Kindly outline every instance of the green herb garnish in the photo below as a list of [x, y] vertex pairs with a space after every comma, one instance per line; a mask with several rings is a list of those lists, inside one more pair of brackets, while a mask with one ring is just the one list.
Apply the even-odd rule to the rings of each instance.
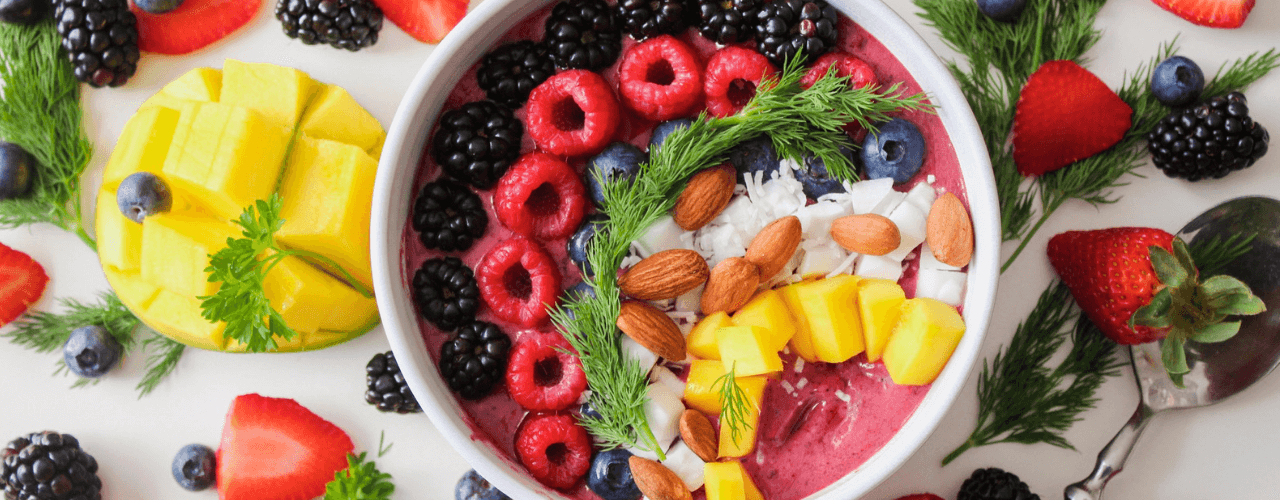
[[[367, 452], [363, 452], [359, 455], [348, 454], [348, 468], [335, 473], [335, 479], [326, 484], [324, 500], [389, 500], [396, 486], [391, 482], [392, 476], [386, 473], [380, 472], [372, 460], [366, 462]], [[390, 445], [383, 447], [385, 432], [380, 438], [378, 458], [382, 458], [389, 449]]]
[[730, 437], [734, 444], [738, 444], [740, 434], [746, 430], [753, 429], [753, 425], [747, 422], [747, 416], [750, 412], [758, 410], [747, 396], [745, 392], [738, 383], [735, 372], [736, 365], [712, 384], [713, 389], [719, 385], [720, 401], [722, 406], [721, 425], [728, 428], [731, 433]]

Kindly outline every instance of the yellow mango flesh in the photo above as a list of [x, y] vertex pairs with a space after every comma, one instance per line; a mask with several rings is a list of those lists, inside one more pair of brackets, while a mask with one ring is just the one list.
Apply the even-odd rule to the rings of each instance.
[[384, 136], [383, 129], [376, 119], [357, 103], [353, 97], [343, 88], [333, 85], [323, 85], [316, 94], [302, 119], [299, 128], [303, 134], [314, 138], [345, 142], [365, 151], [371, 151], [380, 144]]
[[211, 323], [202, 317], [200, 303], [195, 297], [161, 289], [148, 306], [144, 308], [139, 316], [148, 326], [186, 345], [211, 350], [222, 350], [226, 344], [226, 339], [223, 335], [226, 326], [225, 322]]
[[158, 286], [145, 280], [136, 272], [123, 272], [109, 266], [104, 266], [103, 271], [117, 296], [125, 306], [135, 311], [145, 310], [161, 290]]
[[305, 334], [315, 334], [321, 330], [350, 331], [369, 324], [377, 317], [376, 303], [373, 299], [365, 297], [335, 278], [297, 257], [284, 257], [267, 275], [264, 284], [266, 295], [275, 310], [279, 311], [291, 328]]
[[905, 300], [904, 291], [896, 282], [884, 279], [864, 278], [859, 282], [858, 305], [866, 346], [867, 360], [873, 362], [880, 359], [898, 321], [902, 304]]
[[743, 425], [735, 438], [731, 430], [724, 422], [722, 417], [718, 439], [718, 456], [723, 457], [743, 457], [751, 453], [754, 449], [759, 422], [761, 401], [757, 399], [752, 401], [753, 408], [745, 413]]
[[[95, 226], [99, 237], [98, 253], [102, 264], [125, 272], [137, 272], [140, 266], [142, 233], [142, 225], [125, 217], [118, 208], [115, 192], [107, 191], [98, 198], [95, 216]], [[105, 238], [101, 235], [111, 235]]]
[[759, 326], [730, 326], [721, 328], [716, 331], [716, 340], [720, 353], [720, 359], [725, 369], [732, 369], [736, 376], [743, 377], [778, 372], [782, 371], [782, 363], [777, 351], [772, 346], [773, 339], [769, 331]]
[[955, 308], [938, 300], [927, 298], [912, 298], [903, 303], [900, 317], [883, 355], [884, 364], [893, 381], [900, 385], [922, 385], [931, 383], [943, 369], [965, 332], [965, 323]]
[[705, 492], [708, 500], [746, 500], [746, 475], [741, 465], [736, 461], [727, 461], [725, 462], [708, 462], [704, 466]]
[[735, 326], [758, 326], [764, 328], [768, 333], [769, 340], [768, 345], [773, 351], [780, 351], [785, 347], [796, 332], [795, 321], [780, 293], [775, 290], [767, 290], [759, 293], [731, 317]]
[[317, 85], [307, 74], [296, 69], [264, 63], [246, 63], [228, 59], [224, 64], [220, 102], [232, 106], [247, 108], [260, 113], [271, 123], [292, 133], [305, 108], [315, 92]]
[[[724, 366], [720, 361], [712, 360], [695, 360], [691, 362], [684, 393], [686, 405], [710, 415], [719, 415], [722, 410], [720, 397], [721, 385], [716, 382], [726, 373]], [[767, 381], [764, 376], [753, 376], [749, 377], [737, 377], [737, 383], [749, 399], [758, 403], [762, 400]]]
[[176, 294], [192, 297], [212, 295], [218, 288], [217, 284], [208, 282], [208, 274], [205, 270], [209, 264], [209, 255], [226, 247], [227, 238], [239, 236], [230, 225], [212, 219], [172, 213], [162, 213], [147, 217], [142, 224], [141, 253], [141, 274], [142, 278]]
[[154, 107], [164, 107], [174, 109], [180, 109], [184, 104], [194, 102], [219, 102], [222, 80], [222, 71], [212, 68], [196, 68], [184, 74], [165, 86], [156, 94], [146, 100], [139, 108], [143, 109]]
[[723, 327], [734, 325], [727, 312], [719, 311], [703, 318], [691, 331], [686, 339], [686, 347], [688, 352], [697, 358], [719, 360], [720, 356], [715, 334], [717, 330]]
[[865, 345], [857, 305], [858, 278], [848, 275], [838, 275], [833, 277], [806, 283], [797, 288], [797, 299], [800, 304], [808, 324], [815, 354], [819, 361], [834, 363], [843, 362], [864, 351]]
[[807, 317], [799, 300], [798, 288], [807, 282], [800, 282], [783, 287], [777, 290], [795, 321], [794, 325], [795, 331], [789, 343], [791, 351], [804, 360], [811, 362], [819, 361], [813, 346], [812, 337]]
[[128, 120], [104, 170], [103, 187], [113, 191], [124, 178], [133, 173], [143, 171], [158, 174], [162, 171], [179, 118], [179, 112], [172, 109], [161, 107], [154, 107], [141, 110]]

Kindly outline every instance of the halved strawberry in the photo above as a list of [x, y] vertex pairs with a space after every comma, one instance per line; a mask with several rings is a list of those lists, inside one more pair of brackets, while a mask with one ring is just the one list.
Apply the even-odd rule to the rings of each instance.
[[220, 500], [308, 500], [324, 495], [326, 483], [333, 479], [335, 473], [348, 467], [346, 456], [355, 448], [348, 435], [336, 426], [313, 413], [292, 399], [270, 398], [254, 394], [240, 395], [234, 400], [228, 413], [217, 455], [217, 487]]
[[1019, 171], [1025, 176], [1042, 175], [1103, 151], [1118, 143], [1131, 126], [1132, 109], [1101, 80], [1084, 68], [1069, 60], [1047, 61], [1032, 74], [1023, 88], [1016, 109], [1013, 131], [1013, 155]]
[[0, 327], [18, 318], [42, 295], [49, 280], [41, 265], [25, 254], [0, 243]]
[[450, 30], [459, 23], [466, 13], [469, 1], [465, 0], [374, 0], [387, 19], [419, 41], [430, 44], [435, 44], [441, 41]]
[[193, 52], [220, 40], [249, 22], [261, 8], [263, 0], [186, 0], [177, 8], [165, 14], [151, 14], [141, 10], [130, 2], [130, 8], [136, 16], [140, 50], [162, 54], [177, 55]]
[[1255, 0], [1152, 0], [1156, 5], [1186, 20], [1198, 25], [1219, 28], [1239, 28], [1244, 23], [1255, 4]]

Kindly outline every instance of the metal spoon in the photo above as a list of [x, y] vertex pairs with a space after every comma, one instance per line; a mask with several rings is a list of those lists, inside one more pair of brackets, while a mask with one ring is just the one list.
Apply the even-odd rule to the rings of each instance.
[[1179, 235], [1191, 245], [1242, 232], [1256, 232], [1257, 236], [1246, 254], [1225, 267], [1221, 272], [1245, 282], [1266, 303], [1267, 311], [1259, 315], [1244, 318], [1239, 333], [1229, 340], [1216, 344], [1186, 343], [1187, 361], [1192, 371], [1184, 376], [1185, 387], [1179, 388], [1169, 378], [1163, 367], [1159, 342], [1131, 346], [1131, 359], [1141, 398], [1140, 404], [1129, 420], [1099, 454], [1095, 468], [1089, 477], [1065, 488], [1065, 500], [1098, 500], [1107, 482], [1120, 471], [1150, 418], [1161, 411], [1212, 405], [1242, 391], [1256, 382], [1280, 364], [1280, 201], [1265, 197], [1245, 197], [1227, 201], [1203, 213], [1181, 229]]

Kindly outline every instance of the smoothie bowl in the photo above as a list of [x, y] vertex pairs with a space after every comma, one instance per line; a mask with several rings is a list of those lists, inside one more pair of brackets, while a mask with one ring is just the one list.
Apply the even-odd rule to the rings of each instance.
[[[488, 0], [475, 9], [430, 56], [403, 100], [387, 138], [375, 186], [371, 249], [380, 311], [400, 368], [433, 424], [480, 473], [513, 498], [639, 498], [639, 488], [677, 490], [671, 498], [852, 498], [865, 494], [898, 468], [933, 431], [962, 388], [980, 349], [994, 298], [999, 250], [998, 209], [987, 153], [966, 102], [942, 63], [901, 18], [876, 0], [840, 0], [787, 13], [781, 0], [766, 14], [826, 39], [804, 47], [828, 54], [807, 58], [814, 70], [788, 62], [786, 33], [771, 44], [721, 44], [708, 38], [732, 36], [732, 21], [658, 36], [662, 22], [639, 22], [587, 2]], [[834, 127], [862, 151], [823, 146], [833, 131], [798, 137], [804, 151], [788, 159], [786, 118], [758, 127], [734, 116], [759, 93], [791, 91], [800, 96], [812, 84], [772, 86], [782, 66], [788, 75], [812, 74], [813, 88], [848, 96], [855, 109], [872, 101], [897, 103], [871, 119], [874, 135], [855, 123]], [[862, 182], [832, 181], [842, 167], [856, 168]]]

